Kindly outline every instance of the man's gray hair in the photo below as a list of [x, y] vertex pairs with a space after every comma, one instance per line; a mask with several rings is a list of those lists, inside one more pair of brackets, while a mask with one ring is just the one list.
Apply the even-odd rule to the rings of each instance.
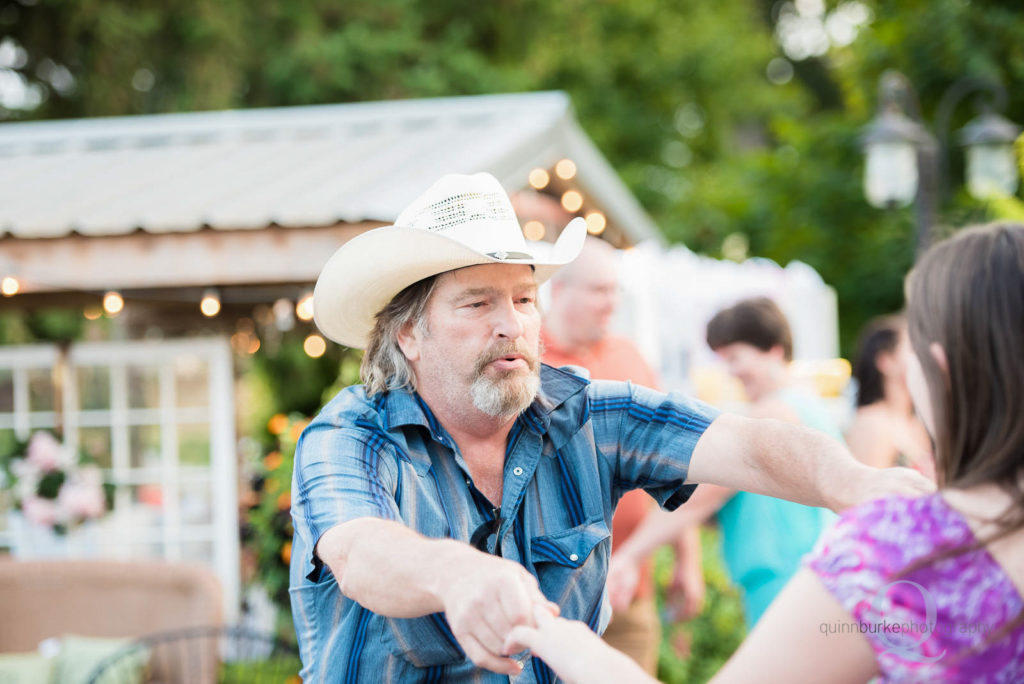
[[423, 332], [427, 332], [425, 310], [439, 277], [435, 275], [416, 282], [402, 290], [376, 315], [374, 327], [371, 333], [361, 365], [360, 372], [367, 396], [401, 388], [416, 389], [414, 371], [398, 344], [398, 333], [410, 322]]

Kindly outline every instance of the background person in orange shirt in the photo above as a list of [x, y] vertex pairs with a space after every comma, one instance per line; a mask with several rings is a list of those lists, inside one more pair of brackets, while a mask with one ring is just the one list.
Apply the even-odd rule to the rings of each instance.
[[[588, 369], [591, 379], [625, 380], [651, 387], [658, 387], [655, 375], [630, 340], [610, 333], [610, 327], [619, 299], [618, 253], [609, 243], [590, 236], [577, 259], [560, 270], [552, 279], [551, 302], [545, 317], [542, 332], [543, 349], [542, 360], [552, 366], [574, 365]], [[641, 577], [629, 608], [615, 613], [604, 635], [605, 642], [628, 655], [652, 675], [656, 674], [661, 625], [655, 605], [651, 562], [648, 558], [641, 571]], [[699, 531], [692, 527], [678, 542], [677, 564], [671, 593], [681, 601], [676, 614], [685, 620], [699, 613], [703, 603], [705, 587], [701, 566]], [[628, 492], [620, 501], [613, 520], [612, 549], [626, 540], [648, 513], [653, 501], [643, 490]]]

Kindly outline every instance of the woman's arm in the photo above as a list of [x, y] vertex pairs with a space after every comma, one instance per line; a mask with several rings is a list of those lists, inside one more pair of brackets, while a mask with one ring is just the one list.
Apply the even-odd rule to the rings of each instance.
[[651, 677], [629, 657], [608, 645], [582, 622], [555, 617], [548, 610], [534, 610], [536, 627], [521, 625], [513, 628], [505, 642], [504, 654], [511, 655], [528, 648], [532, 655], [541, 659], [567, 684], [598, 684], [604, 682], [614, 682], [618, 684], [657, 684], [656, 680]]
[[799, 571], [776, 598], [737, 651], [712, 680], [712, 684], [744, 684], [755, 681], [817, 684], [823, 682], [842, 684], [862, 684], [878, 674], [875, 653], [866, 637], [859, 632], [858, 624], [836, 599], [829, 593], [811, 570], [804, 568]]

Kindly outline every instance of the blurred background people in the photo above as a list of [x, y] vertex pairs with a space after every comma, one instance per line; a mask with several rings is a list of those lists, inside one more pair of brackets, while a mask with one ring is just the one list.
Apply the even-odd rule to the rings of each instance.
[[934, 461], [928, 434], [915, 413], [906, 380], [907, 355], [910, 350], [905, 317], [898, 315], [877, 317], [869, 322], [861, 334], [853, 370], [858, 385], [855, 414], [846, 435], [848, 445], [855, 456], [864, 463], [877, 467], [909, 466], [934, 480], [935, 476]]
[[[835, 517], [831, 512], [765, 496], [702, 484], [688, 502], [674, 513], [657, 512], [613, 556], [608, 585], [614, 608], [632, 583], [636, 561], [686, 527], [696, 526], [716, 515], [721, 528], [723, 558], [732, 579], [741, 590], [747, 626], [752, 627], [798, 567], [801, 557], [812, 548], [825, 526]], [[768, 298], [747, 299], [717, 313], [707, 325], [707, 343], [726, 364], [730, 373], [742, 383], [750, 404], [751, 417], [771, 418], [808, 426], [841, 440], [841, 433], [822, 401], [815, 394], [792, 385], [789, 368], [792, 357], [792, 334], [782, 310]]]
[[[631, 340], [609, 332], [619, 299], [618, 263], [619, 253], [608, 242], [589, 236], [580, 256], [552, 277], [551, 298], [542, 329], [543, 361], [552, 366], [574, 365], [586, 369], [592, 379], [620, 380], [657, 388], [658, 380]], [[651, 674], [656, 673], [662, 625], [655, 604], [651, 560], [644, 558], [635, 590], [621, 609], [616, 611], [604, 635], [606, 642], [627, 654]], [[676, 536], [677, 562], [670, 593], [680, 600], [675, 613], [682, 619], [698, 613], [705, 596], [698, 530], [694, 528]], [[612, 548], [623, 543], [651, 510], [654, 501], [643, 490], [635, 490], [624, 495], [618, 504], [613, 521]]]

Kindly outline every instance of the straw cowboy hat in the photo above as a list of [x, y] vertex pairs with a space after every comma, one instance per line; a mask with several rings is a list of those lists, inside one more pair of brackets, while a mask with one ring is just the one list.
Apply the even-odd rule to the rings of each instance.
[[533, 264], [538, 284], [544, 282], [561, 266], [575, 259], [582, 247], [586, 233], [584, 220], [576, 217], [563, 230], [555, 244], [537, 243], [527, 244], [507, 194], [495, 178], [485, 172], [472, 175], [445, 175], [400, 214], [393, 225], [371, 230], [352, 239], [339, 248], [323, 268], [314, 290], [314, 315], [317, 326], [329, 338], [348, 347], [365, 348], [377, 314], [404, 288], [420, 280], [447, 271], [480, 264]]

